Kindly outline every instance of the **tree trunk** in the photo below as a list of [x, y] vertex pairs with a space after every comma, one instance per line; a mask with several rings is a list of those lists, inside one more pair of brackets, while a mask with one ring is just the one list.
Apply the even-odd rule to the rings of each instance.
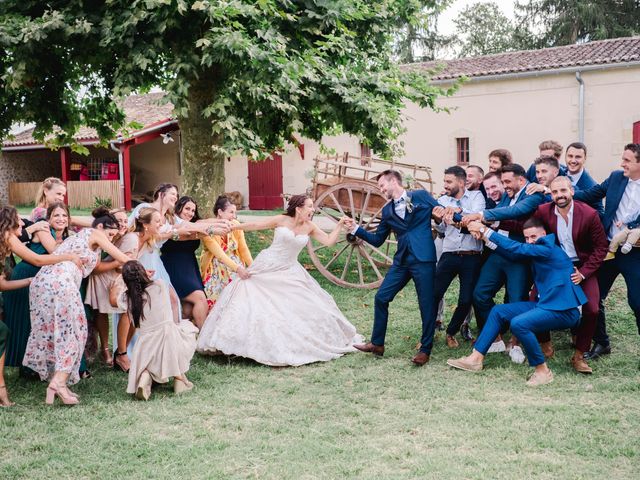
[[205, 108], [212, 103], [215, 95], [215, 74], [208, 72], [198, 79], [190, 81], [189, 96], [189, 112], [188, 117], [179, 117], [182, 147], [182, 179], [181, 194], [191, 195], [197, 202], [200, 215], [205, 218], [213, 215], [213, 206], [218, 196], [224, 193], [225, 183], [225, 156], [213, 150], [213, 145], [221, 145], [223, 138], [212, 136], [212, 119], [204, 117], [202, 113]]

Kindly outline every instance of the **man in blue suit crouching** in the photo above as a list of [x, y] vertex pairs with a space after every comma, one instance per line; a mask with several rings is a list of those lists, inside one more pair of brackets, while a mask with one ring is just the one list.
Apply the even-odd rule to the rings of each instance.
[[397, 249], [392, 264], [375, 296], [374, 323], [370, 343], [354, 346], [358, 349], [379, 356], [383, 356], [388, 317], [389, 304], [412, 278], [415, 284], [422, 323], [421, 348], [411, 361], [420, 367], [429, 361], [433, 340], [435, 325], [435, 306], [433, 301], [436, 255], [431, 229], [432, 214], [436, 213], [440, 218], [445, 211], [428, 192], [421, 190], [408, 192], [403, 188], [401, 174], [394, 170], [386, 170], [377, 176], [378, 186], [385, 197], [391, 201], [383, 207], [380, 223], [374, 232], [370, 232], [357, 225], [354, 219], [345, 217], [345, 224], [352, 234], [377, 247], [381, 246], [393, 231], [397, 236]]
[[517, 242], [496, 233], [479, 222], [473, 222], [468, 225], [469, 231], [497, 245], [497, 249], [504, 255], [515, 260], [531, 259], [531, 265], [538, 294], [538, 302], [518, 302], [494, 306], [470, 356], [447, 360], [448, 365], [465, 371], [480, 371], [483, 367], [483, 360], [493, 341], [504, 325], [510, 324], [510, 328], [524, 346], [529, 364], [536, 369], [526, 384], [533, 387], [553, 382], [553, 374], [546, 364], [544, 356], [536, 336], [536, 332], [571, 328], [577, 326], [580, 320], [580, 312], [579, 307], [588, 301], [580, 286], [574, 284], [571, 279], [574, 269], [573, 263], [563, 250], [556, 243], [554, 234], [547, 234], [541, 221], [535, 217], [525, 221], [523, 228], [526, 243]]

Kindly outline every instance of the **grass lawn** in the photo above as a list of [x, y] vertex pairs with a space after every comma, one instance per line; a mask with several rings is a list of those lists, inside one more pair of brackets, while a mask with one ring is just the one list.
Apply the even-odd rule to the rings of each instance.
[[[194, 391], [175, 398], [168, 385], [156, 389], [149, 403], [137, 402], [125, 393], [127, 377], [94, 363], [93, 378], [81, 382], [75, 389], [82, 397], [82, 405], [70, 408], [44, 406], [45, 384], [19, 379], [15, 369], [7, 369], [7, 382], [16, 407], [0, 411], [0, 434], [3, 439], [0, 479], [65, 478], [256, 478], [267, 479], [362, 478], [513, 479], [636, 478], [640, 459], [639, 439], [640, 423], [640, 342], [622, 283], [618, 281], [607, 304], [614, 354], [593, 363], [593, 376], [578, 376], [568, 364], [572, 353], [567, 333], [554, 334], [557, 355], [550, 363], [556, 382], [543, 388], [529, 389], [523, 384], [530, 369], [525, 365], [514, 365], [502, 354], [489, 355], [485, 370], [475, 375], [449, 369], [445, 359], [471, 351], [467, 343], [454, 352], [447, 349], [441, 333], [429, 364], [421, 369], [409, 364], [421, 329], [414, 290], [410, 284], [392, 304], [385, 358], [378, 359], [366, 354], [351, 354], [332, 362], [295, 368], [270, 368], [240, 359], [195, 357], [188, 377], [196, 384]], [[367, 336], [371, 329], [374, 292], [335, 287], [314, 271], [310, 272], [331, 293], [346, 316]], [[248, 234], [254, 254], [270, 242], [270, 234]], [[453, 292], [449, 293], [448, 315], [454, 302]], [[302, 264], [311, 264], [305, 251], [301, 258]]]

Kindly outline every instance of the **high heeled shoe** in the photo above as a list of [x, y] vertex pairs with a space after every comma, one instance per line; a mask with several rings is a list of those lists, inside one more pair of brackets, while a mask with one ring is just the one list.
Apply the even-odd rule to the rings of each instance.
[[127, 373], [129, 372], [129, 368], [125, 369], [118, 363], [118, 357], [122, 356], [127, 355], [127, 352], [120, 352], [116, 349], [114, 353], [113, 360], [113, 367], [115, 370], [119, 370], [123, 372], [123, 373]]
[[173, 385], [175, 394], [180, 394], [186, 392], [187, 392], [193, 389], [193, 383], [189, 381], [185, 378], [185, 381], [181, 380], [177, 378], [174, 378], [174, 383]]
[[135, 395], [136, 399], [145, 401], [149, 400], [151, 393], [152, 379], [148, 371], [144, 370], [141, 374]]
[[46, 394], [45, 403], [49, 405], [53, 405], [56, 396], [64, 405], [76, 405], [80, 403], [79, 399], [70, 393], [70, 392], [66, 387], [50, 383], [47, 387]]
[[8, 391], [6, 387], [6, 385], [2, 385], [1, 387], [0, 385], [0, 392], [4, 392], [5, 393], [0, 393], [0, 407], [4, 408], [7, 407], [11, 407], [15, 405], [15, 402], [10, 401], [10, 400], [8, 396]]

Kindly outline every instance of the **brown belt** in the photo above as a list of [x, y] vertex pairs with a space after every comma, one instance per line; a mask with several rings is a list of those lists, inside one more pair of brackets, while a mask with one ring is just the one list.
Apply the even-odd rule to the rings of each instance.
[[479, 251], [475, 251], [471, 250], [472, 251], [464, 251], [446, 252], [443, 253], [449, 253], [457, 255], [479, 255], [483, 252]]

